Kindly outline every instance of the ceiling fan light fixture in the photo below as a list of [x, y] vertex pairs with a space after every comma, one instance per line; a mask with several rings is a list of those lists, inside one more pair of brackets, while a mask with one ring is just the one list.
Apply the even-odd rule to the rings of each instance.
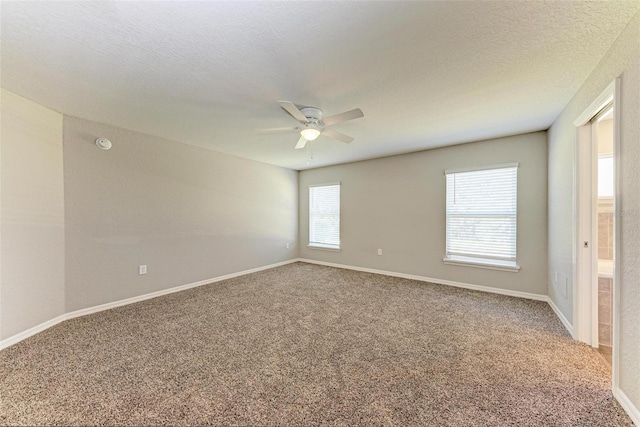
[[316, 139], [320, 134], [320, 132], [318, 129], [310, 128], [306, 128], [301, 131], [301, 136], [305, 138], [308, 141], [312, 141]]

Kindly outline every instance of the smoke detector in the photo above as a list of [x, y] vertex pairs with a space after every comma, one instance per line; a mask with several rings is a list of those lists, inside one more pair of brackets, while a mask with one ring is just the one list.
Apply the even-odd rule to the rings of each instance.
[[111, 141], [106, 138], [102, 137], [101, 138], [97, 138], [95, 141], [96, 145], [101, 149], [105, 150], [109, 150], [112, 146], [112, 145]]

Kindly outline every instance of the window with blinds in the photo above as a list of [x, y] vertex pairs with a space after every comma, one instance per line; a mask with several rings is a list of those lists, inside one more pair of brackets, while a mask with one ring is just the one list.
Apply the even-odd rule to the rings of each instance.
[[336, 183], [309, 187], [309, 246], [321, 248], [334, 249], [340, 249], [340, 183]]
[[445, 262], [457, 262], [518, 269], [516, 262], [517, 214], [517, 163], [477, 170], [445, 171], [446, 177], [446, 249]]

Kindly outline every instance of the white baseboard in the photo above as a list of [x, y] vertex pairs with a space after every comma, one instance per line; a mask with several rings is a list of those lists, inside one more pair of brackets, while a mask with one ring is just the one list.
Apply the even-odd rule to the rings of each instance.
[[530, 293], [458, 282], [408, 274], [374, 269], [319, 261], [307, 259], [297, 258], [290, 260], [200, 281], [130, 298], [70, 312], [56, 317], [1, 341], [0, 346], [1, 350], [49, 328], [63, 321], [122, 306], [208, 284], [278, 267], [299, 261], [314, 264], [397, 277], [468, 289], [530, 299], [544, 301], [548, 303], [572, 336], [573, 332], [572, 326], [558, 308], [548, 296]]
[[239, 272], [187, 284], [178, 286], [163, 290], [109, 303], [74, 311], [66, 314], [66, 319], [70, 319], [110, 309], [138, 302], [181, 291], [196, 287], [213, 283], [241, 276], [285, 265], [298, 261], [298, 258], [247, 270]]
[[571, 337], [575, 339], [575, 338], [572, 325], [560, 310], [550, 297], [547, 297], [547, 302], [555, 313], [556, 315], [561, 321], [569, 333], [570, 333]]
[[634, 424], [638, 427], [640, 427], [640, 411], [631, 401], [621, 389], [617, 387], [613, 387], [613, 394], [614, 396], [632, 420]]
[[[547, 302], [573, 337], [573, 328], [566, 318], [554, 303], [548, 296], [530, 293], [476, 285], [395, 272], [318, 261], [307, 259], [298, 258], [268, 265], [175, 287], [122, 300], [74, 311], [56, 317], [31, 328], [0, 341], [0, 350], [4, 349], [66, 320], [83, 316], [117, 307], [134, 303], [185, 290], [196, 287], [221, 281], [297, 262], [302, 262], [397, 277], [486, 292], [542, 301]], [[640, 412], [621, 389], [614, 387], [613, 392], [614, 396], [629, 415], [636, 426], [640, 427]]]
[[299, 261], [314, 264], [359, 271], [409, 279], [426, 282], [480, 291], [541, 301], [548, 301], [547, 295], [543, 295], [504, 289], [471, 284], [446, 280], [408, 274], [368, 268], [332, 263], [301, 258]]
[[530, 293], [458, 282], [389, 271], [326, 262], [299, 258], [290, 260], [213, 278], [183, 285], [126, 299], [78, 310], [61, 315], [8, 338], [0, 342], [0, 350], [10, 346], [57, 324], [66, 320], [138, 302], [157, 297], [216, 282], [281, 266], [299, 261], [309, 263], [378, 274], [409, 279], [468, 289], [530, 299], [544, 301], [548, 303], [572, 336], [573, 332], [572, 326], [558, 308], [548, 296]]
[[65, 320], [66, 320], [66, 314], [63, 314], [56, 317], [12, 336], [4, 340], [0, 341], [0, 350], [10, 346], [19, 342], [34, 335], [47, 329]]
[[570, 323], [551, 299], [547, 295], [543, 295], [497, 288], [445, 280], [401, 273], [353, 266], [306, 259], [299, 259], [299, 261], [315, 264], [360, 271], [410, 279], [450, 286], [459, 287], [467, 289], [493, 293], [547, 302], [573, 338], [573, 329]]
[[0, 350], [8, 347], [60, 323], [67, 320], [114, 308], [185, 290], [196, 287], [221, 281], [253, 273], [278, 267], [299, 261], [297, 258], [289, 260], [217, 277], [174, 287], [167, 289], [100, 305], [86, 308], [63, 314], [10, 337], [4, 340], [0, 341]]

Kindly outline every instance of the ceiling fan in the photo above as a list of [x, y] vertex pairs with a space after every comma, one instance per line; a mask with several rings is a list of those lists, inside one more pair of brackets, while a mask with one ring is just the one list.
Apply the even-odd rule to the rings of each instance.
[[300, 149], [305, 147], [308, 141], [313, 141], [321, 134], [334, 139], [347, 143], [353, 142], [353, 138], [339, 132], [326, 128], [329, 126], [353, 119], [364, 117], [363, 112], [358, 108], [331, 116], [323, 120], [322, 117], [323, 113], [322, 110], [316, 107], [304, 106], [299, 108], [290, 101], [279, 101], [280, 106], [291, 115], [295, 119], [302, 125], [292, 128], [284, 128], [266, 129], [262, 131], [268, 133], [294, 130], [299, 131], [301, 136], [295, 148]]

